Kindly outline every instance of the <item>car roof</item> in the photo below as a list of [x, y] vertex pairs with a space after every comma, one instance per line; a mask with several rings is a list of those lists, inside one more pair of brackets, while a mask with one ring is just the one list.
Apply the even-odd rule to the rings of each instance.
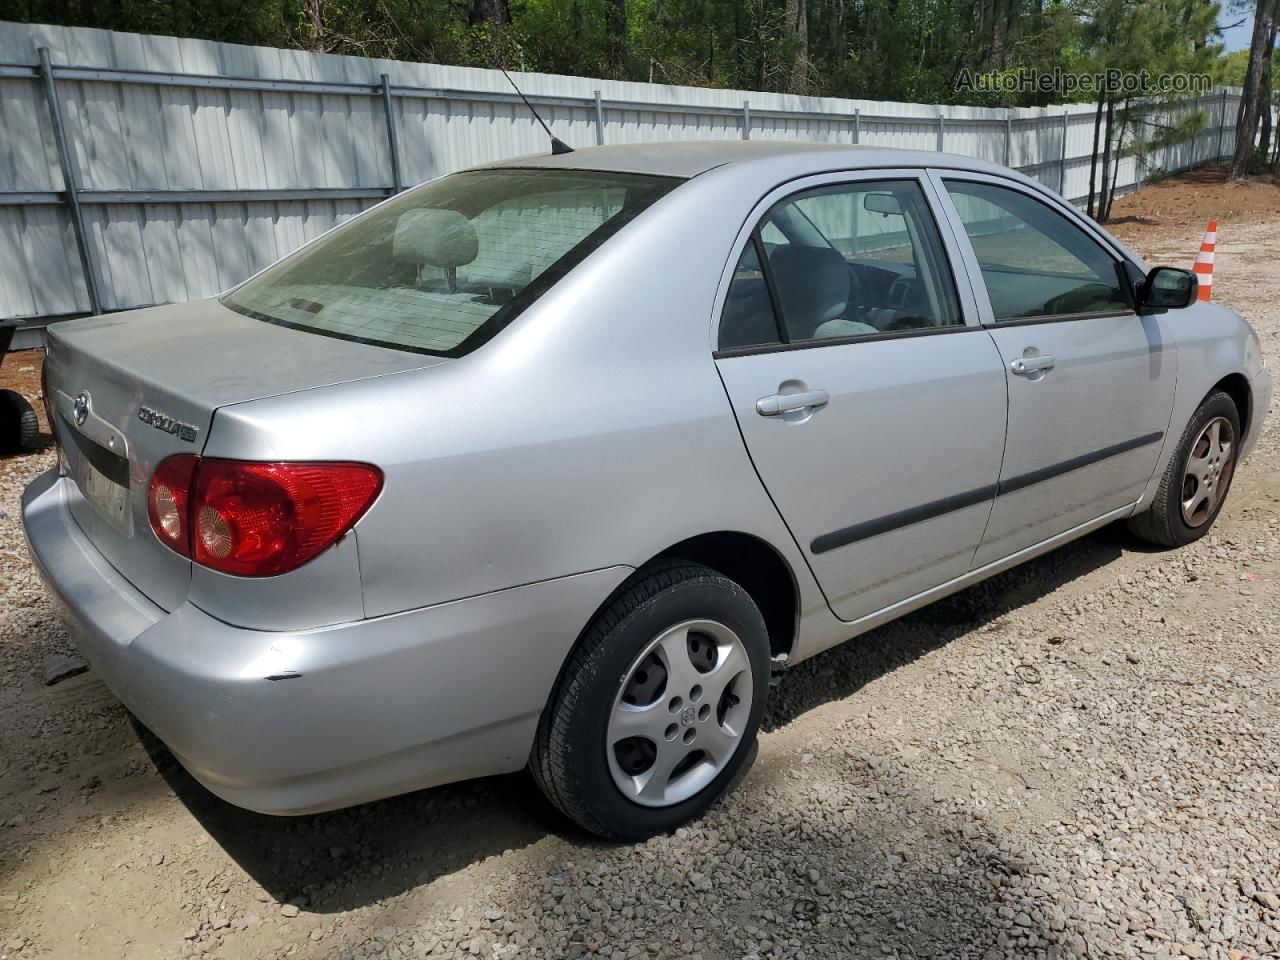
[[689, 178], [726, 165], [765, 161], [779, 164], [791, 177], [832, 169], [869, 169], [899, 167], [940, 167], [1008, 175], [1013, 171], [981, 160], [938, 152], [886, 148], [863, 145], [784, 141], [708, 140], [625, 144], [577, 148], [569, 153], [528, 155], [484, 165], [489, 168], [528, 168], [575, 169], [645, 174]]
[[[655, 142], [576, 148], [570, 152], [556, 155], [550, 152], [513, 158], [484, 165], [488, 169], [539, 168], [645, 174], [690, 179], [712, 170], [732, 168], [753, 169], [765, 180], [775, 184], [801, 177], [835, 171], [930, 168], [960, 170], [996, 176], [1016, 182], [1053, 198], [1069, 208], [1070, 204], [1040, 182], [1010, 168], [979, 159], [934, 151], [886, 148], [866, 145], [770, 140], [723, 140]], [[1092, 222], [1078, 221], [1145, 270], [1145, 261], [1120, 241]]]

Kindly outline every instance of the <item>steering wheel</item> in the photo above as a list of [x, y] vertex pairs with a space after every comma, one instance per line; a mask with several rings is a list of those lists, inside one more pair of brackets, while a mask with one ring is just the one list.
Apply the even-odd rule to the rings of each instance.
[[1101, 283], [1086, 283], [1049, 299], [1044, 306], [1044, 315], [1053, 315], [1082, 313], [1113, 305], [1114, 290]]

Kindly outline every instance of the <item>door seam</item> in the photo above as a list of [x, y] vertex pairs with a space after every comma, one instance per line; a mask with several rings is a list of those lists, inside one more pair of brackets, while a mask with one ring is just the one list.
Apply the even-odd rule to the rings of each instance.
[[1004, 465], [1008, 450], [1009, 440], [1009, 429], [1011, 410], [1010, 374], [1002, 353], [990, 329], [983, 325], [983, 331], [988, 337], [995, 352], [1003, 372], [1006, 397], [1005, 412], [1004, 442], [994, 481], [996, 492], [989, 504], [988, 516], [970, 559], [969, 570], [974, 570], [978, 555], [986, 539], [999, 495], [999, 484], [1004, 472]]
[[801, 544], [764, 480], [755, 461], [750, 445], [747, 441], [730, 393], [721, 373], [718, 363], [713, 360], [712, 364], [725, 394], [727, 404], [744, 451], [762, 489], [798, 551], [829, 611], [839, 619], [821, 581], [817, 575], [806, 551]]

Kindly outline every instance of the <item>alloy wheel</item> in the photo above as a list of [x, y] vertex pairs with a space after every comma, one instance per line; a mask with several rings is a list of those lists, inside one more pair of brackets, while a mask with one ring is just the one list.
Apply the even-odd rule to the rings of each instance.
[[1214, 515], [1229, 487], [1235, 465], [1235, 440], [1233, 428], [1226, 418], [1219, 416], [1207, 422], [1192, 447], [1184, 472], [1180, 497], [1182, 517], [1188, 527], [1197, 528], [1208, 522]]
[[643, 806], [664, 807], [685, 801], [709, 784], [724, 769], [740, 747], [751, 712], [753, 693], [751, 666], [743, 641], [727, 625], [711, 620], [688, 620], [669, 628], [647, 644], [625, 674], [615, 698], [606, 733], [606, 751], [612, 780], [626, 798]]

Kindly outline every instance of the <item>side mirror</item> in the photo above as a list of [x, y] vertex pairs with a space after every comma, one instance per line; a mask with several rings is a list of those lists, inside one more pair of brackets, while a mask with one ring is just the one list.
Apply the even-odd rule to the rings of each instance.
[[1198, 292], [1198, 280], [1192, 271], [1173, 267], [1161, 266], [1153, 268], [1137, 289], [1139, 306], [1150, 309], [1178, 309], [1187, 307], [1196, 300]]

